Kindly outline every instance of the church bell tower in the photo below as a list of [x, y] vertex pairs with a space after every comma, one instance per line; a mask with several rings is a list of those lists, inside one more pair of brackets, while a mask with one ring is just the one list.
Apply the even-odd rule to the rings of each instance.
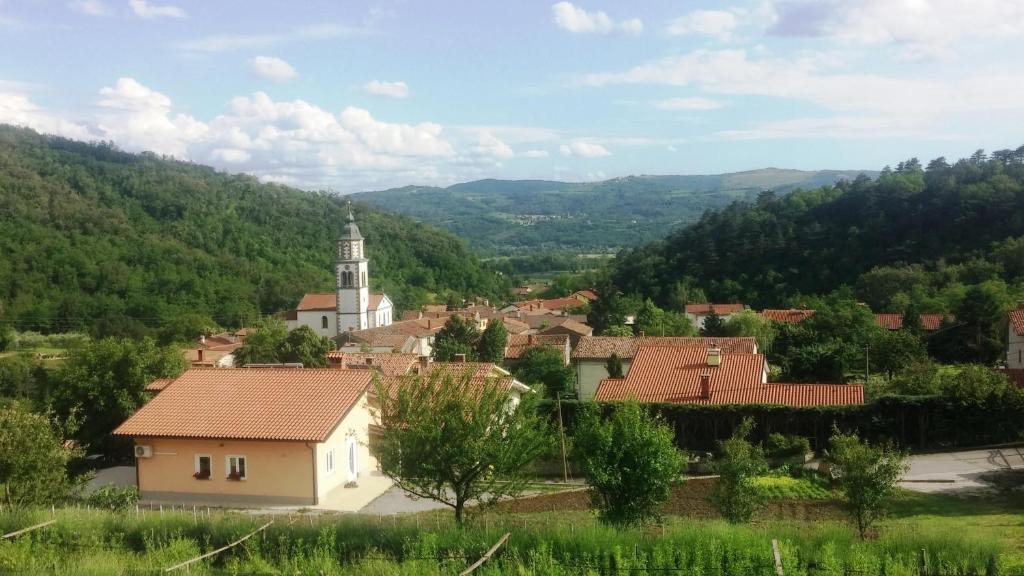
[[369, 302], [368, 262], [364, 254], [364, 240], [355, 222], [349, 201], [347, 221], [342, 234], [337, 243], [336, 281], [337, 293], [337, 324], [339, 334], [354, 330], [368, 329], [368, 316], [367, 311]]

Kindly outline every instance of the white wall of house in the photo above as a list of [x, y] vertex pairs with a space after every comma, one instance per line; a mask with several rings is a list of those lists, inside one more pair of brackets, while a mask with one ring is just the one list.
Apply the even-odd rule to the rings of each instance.
[[[308, 326], [312, 329], [319, 335], [329, 337], [333, 337], [337, 336], [337, 315], [335, 311], [331, 310], [316, 310], [314, 311], [298, 311], [296, 321], [287, 321], [286, 325], [289, 331], [297, 328], [301, 326]], [[326, 329], [323, 326], [326, 318]]]
[[[687, 313], [683, 314], [691, 321], [695, 328], [699, 330], [703, 328], [706, 319], [709, 314], [700, 314]], [[731, 317], [731, 314], [719, 314], [720, 318], [725, 321]]]
[[1024, 369], [1024, 336], [1018, 335], [1010, 324], [1008, 331], [1007, 367], [1011, 369]]
[[377, 309], [368, 311], [368, 323], [370, 328], [392, 325], [393, 319], [393, 307], [389, 298], [385, 295], [382, 299]]
[[[344, 489], [345, 484], [353, 482], [367, 486], [373, 486], [377, 491], [381, 489], [379, 480], [382, 476], [378, 470], [378, 462], [369, 451], [369, 427], [373, 420], [365, 392], [351, 410], [338, 425], [326, 441], [316, 445], [317, 494], [319, 501], [324, 502], [328, 493], [341, 488], [332, 495], [332, 499], [344, 498], [346, 490], [352, 490], [355, 498], [358, 487]], [[354, 472], [350, 467], [350, 458], [354, 454], [355, 465]], [[333, 470], [329, 466], [329, 454], [333, 454]], [[372, 483], [364, 481], [372, 476], [376, 479]], [[359, 494], [359, 500], [365, 499], [365, 495]]]
[[[577, 392], [579, 400], [592, 400], [595, 396], [601, 380], [605, 379], [609, 377], [606, 367], [607, 361], [603, 359], [576, 359]], [[623, 371], [623, 376], [628, 375], [631, 359], [625, 358], [621, 360]]]

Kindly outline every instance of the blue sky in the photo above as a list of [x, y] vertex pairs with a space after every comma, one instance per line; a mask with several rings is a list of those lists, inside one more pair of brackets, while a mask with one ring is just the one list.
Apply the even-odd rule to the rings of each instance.
[[975, 151], [1024, 145], [1024, 61], [1019, 56], [1024, 34], [1024, 3], [1020, 0], [739, 0], [731, 2], [338, 2], [131, 0], [0, 0], [0, 120], [77, 138], [111, 140], [128, 151], [149, 150], [305, 188], [329, 188], [346, 192], [412, 184], [442, 185], [487, 177], [589, 180], [633, 174], [719, 173], [771, 166], [806, 169], [875, 169], [907, 158], [960, 157]]

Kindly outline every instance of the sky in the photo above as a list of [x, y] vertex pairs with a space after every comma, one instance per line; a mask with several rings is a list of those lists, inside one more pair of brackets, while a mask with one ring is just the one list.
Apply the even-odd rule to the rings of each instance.
[[126, 151], [147, 150], [303, 188], [349, 192], [407, 185], [443, 185], [484, 178], [587, 181], [637, 174], [708, 174], [770, 167], [808, 169], [877, 169], [909, 158], [964, 157], [978, 149], [1016, 148], [1024, 143], [1024, 0], [779, 0], [610, 2], [593, 0], [488, 2], [184, 0], [0, 0], [0, 121], [77, 139], [111, 141]]

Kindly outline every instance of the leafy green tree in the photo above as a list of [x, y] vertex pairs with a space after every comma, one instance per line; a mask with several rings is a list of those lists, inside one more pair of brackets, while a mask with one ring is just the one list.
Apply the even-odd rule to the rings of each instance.
[[658, 508], [668, 500], [672, 486], [682, 480], [684, 459], [676, 448], [672, 429], [662, 421], [650, 415], [636, 402], [628, 402], [617, 406], [609, 418], [603, 422], [595, 405], [585, 405], [578, 418], [574, 435], [573, 449], [586, 477], [592, 503], [598, 509], [600, 519], [606, 523], [619, 526], [638, 525], [659, 517]]
[[335, 348], [333, 340], [327, 337], [321, 336], [308, 326], [301, 326], [288, 333], [286, 338], [278, 350], [278, 358], [285, 363], [299, 363], [308, 368], [321, 368], [328, 366], [327, 354]]
[[895, 376], [892, 381], [892, 389], [895, 393], [905, 395], [935, 395], [940, 393], [942, 388], [938, 372], [938, 366], [930, 360], [925, 358], [913, 362], [904, 367], [902, 371]]
[[24, 400], [39, 400], [40, 388], [36, 379], [36, 372], [41, 369], [38, 362], [33, 361], [27, 354], [20, 354], [11, 357], [0, 359], [0, 397], [12, 398]]
[[499, 379], [475, 380], [470, 372], [455, 376], [436, 371], [427, 376], [411, 375], [376, 383], [379, 406], [375, 410], [382, 432], [376, 451], [381, 470], [401, 488], [416, 496], [436, 501], [451, 507], [460, 526], [465, 522], [468, 504], [476, 503], [485, 508], [504, 498], [520, 495], [532, 478], [526, 467], [535, 459], [550, 452], [553, 446], [550, 425], [537, 410], [538, 394], [525, 393], [517, 406]]
[[1005, 295], [1005, 284], [999, 286], [995, 283], [987, 282], [968, 288], [960, 305], [955, 312], [957, 321], [962, 325], [962, 333], [965, 338], [967, 356], [963, 360], [991, 364], [999, 357], [1003, 350], [1001, 325], [1007, 306], [1003, 299]]
[[160, 347], [149, 337], [138, 341], [106, 338], [91, 342], [71, 352], [66, 362], [54, 376], [54, 382], [50, 387], [50, 400], [54, 409], [63, 422], [79, 422], [74, 436], [92, 450], [104, 450], [122, 445], [110, 437], [110, 432], [124, 421], [148, 400], [149, 396], [145, 388], [153, 379], [178, 377], [186, 367], [186, 361], [178, 349], [173, 347]]
[[498, 363], [504, 362], [506, 348], [508, 343], [508, 332], [503, 321], [499, 320], [492, 320], [481, 334], [477, 346], [477, 356], [480, 361]]
[[6, 351], [14, 348], [17, 341], [17, 335], [15, 331], [11, 326], [1, 323], [0, 324], [0, 352]]
[[587, 322], [593, 329], [595, 333], [604, 334], [608, 328], [623, 325], [625, 321], [626, 307], [617, 288], [608, 282], [597, 288], [596, 293], [599, 298], [591, 303]]
[[82, 455], [82, 450], [65, 445], [62, 430], [45, 416], [33, 413], [17, 404], [0, 407], [0, 497], [6, 506], [46, 505], [63, 502], [70, 496], [81, 480], [69, 478], [68, 465], [71, 460]]
[[837, 479], [848, 509], [861, 537], [866, 537], [871, 525], [885, 514], [888, 501], [896, 494], [898, 481], [907, 470], [906, 453], [887, 445], [873, 446], [862, 440], [855, 434], [843, 434], [837, 431], [831, 436], [829, 453], [831, 474]]
[[633, 330], [629, 326], [623, 325], [615, 325], [606, 327], [603, 331], [599, 332], [601, 336], [624, 337], [630, 337], [634, 336]]
[[623, 366], [621, 360], [615, 352], [613, 352], [608, 359], [606, 363], [606, 370], [610, 378], [623, 378]]
[[914, 332], [907, 330], [879, 331], [871, 346], [870, 360], [873, 372], [885, 373], [889, 379], [906, 368], [927, 358], [927, 351], [922, 341]]
[[776, 329], [771, 322], [752, 310], [746, 309], [730, 315], [724, 326], [724, 336], [733, 337], [752, 337], [756, 339], [760, 352], [771, 350], [776, 333]]
[[545, 395], [553, 398], [562, 394], [572, 392], [575, 384], [575, 372], [570, 364], [566, 366], [562, 350], [547, 346], [535, 346], [527, 349], [515, 363], [512, 371], [516, 378], [527, 385], [541, 385], [545, 391]]
[[749, 522], [753, 515], [765, 502], [764, 496], [754, 483], [754, 478], [766, 471], [767, 467], [762, 448], [746, 440], [754, 428], [753, 420], [748, 417], [737, 427], [729, 439], [719, 442], [718, 457], [712, 462], [712, 470], [720, 476], [714, 486], [712, 501], [718, 511], [731, 523], [742, 523]]
[[696, 331], [692, 324], [685, 315], [663, 310], [655, 305], [650, 299], [646, 299], [641, 306], [636, 316], [634, 328], [638, 333], [642, 332], [649, 336], [696, 336]]
[[234, 352], [236, 366], [243, 366], [247, 364], [276, 363], [280, 362], [279, 354], [288, 337], [288, 333], [284, 323], [274, 317], [266, 317], [258, 321], [246, 337], [244, 345]]
[[903, 316], [902, 329], [907, 331], [916, 336], [920, 336], [922, 334], [923, 330], [922, 322], [919, 309], [915, 301], [911, 300], [904, 309]]
[[726, 335], [726, 327], [725, 320], [712, 309], [709, 314], [705, 317], [702, 325], [700, 331], [701, 336], [710, 337], [718, 337]]
[[454, 313], [448, 319], [442, 328], [435, 336], [432, 351], [434, 360], [440, 362], [448, 362], [454, 360], [457, 354], [465, 354], [468, 360], [475, 360], [477, 343], [480, 335], [474, 323], [470, 320], [465, 319]]

